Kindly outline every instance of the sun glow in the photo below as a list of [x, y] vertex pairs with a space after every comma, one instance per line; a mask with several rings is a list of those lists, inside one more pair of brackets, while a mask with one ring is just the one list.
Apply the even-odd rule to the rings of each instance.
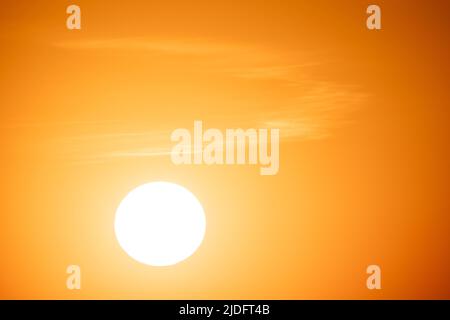
[[116, 212], [115, 223], [115, 234], [120, 245], [129, 256], [142, 263], [153, 266], [167, 266], [175, 264], [184, 260], [190, 256], [197, 250], [204, 238], [206, 223], [204, 212], [200, 203], [192, 193], [183, 187], [172, 183], [164, 182], [152, 182], [140, 186], [129, 192], [121, 202]]

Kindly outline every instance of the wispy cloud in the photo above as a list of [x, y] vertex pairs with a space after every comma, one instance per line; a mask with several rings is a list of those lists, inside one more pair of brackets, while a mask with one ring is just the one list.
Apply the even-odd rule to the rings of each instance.
[[[181, 62], [187, 56], [199, 60], [195, 65], [197, 74], [206, 73], [225, 78], [231, 78], [252, 83], [253, 88], [258, 88], [264, 94], [270, 80], [270, 88], [282, 98], [278, 100], [274, 99], [260, 108], [240, 106], [238, 115], [235, 108], [215, 110], [218, 119], [217, 123], [227, 123], [229, 128], [279, 128], [282, 141], [290, 140], [323, 139], [332, 134], [333, 130], [352, 121], [352, 113], [363, 105], [367, 95], [357, 88], [328, 79], [313, 76], [313, 68], [324, 68], [324, 62], [304, 57], [300, 53], [279, 52], [275, 49], [249, 44], [225, 43], [203, 39], [175, 39], [167, 40], [140, 38], [126, 38], [122, 39], [102, 39], [63, 41], [52, 44], [57, 48], [64, 50], [82, 50], [108, 53], [112, 51], [125, 51], [145, 55], [155, 55], [160, 59], [176, 59]], [[66, 157], [78, 163], [110, 161], [120, 159], [145, 158], [168, 156], [171, 149], [170, 132], [177, 128], [166, 128], [166, 130], [153, 130], [146, 132], [126, 132], [108, 131], [91, 133], [87, 130], [82, 134], [61, 137], [60, 143], [66, 147], [60, 148]], [[205, 126], [214, 126], [214, 120], [210, 124], [205, 121]], [[184, 124], [188, 129], [192, 126], [191, 122]]]
[[119, 123], [119, 120], [108, 120], [100, 121], [102, 120], [80, 121], [22, 121], [10, 120], [7, 122], [3, 121], [3, 123], [0, 123], [0, 129], [13, 129], [34, 128], [38, 129], [39, 128], [56, 128], [61, 127], [65, 128], [72, 127], [98, 127], [102, 125], [110, 125], [114, 123]]
[[121, 38], [117, 39], [101, 39], [60, 41], [52, 44], [54, 46], [62, 49], [73, 50], [90, 50], [109, 51], [114, 50], [152, 54], [180, 55], [203, 56], [214, 57], [218, 56], [227, 57], [236, 61], [243, 59], [253, 59], [257, 61], [266, 60], [273, 58], [272, 54], [267, 51], [261, 50], [253, 46], [240, 44], [226, 43], [203, 39], [179, 39], [167, 40], [143, 38]]

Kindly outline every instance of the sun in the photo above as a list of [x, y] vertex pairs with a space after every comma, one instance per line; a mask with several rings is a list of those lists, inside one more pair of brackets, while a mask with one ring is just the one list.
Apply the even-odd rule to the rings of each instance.
[[167, 182], [152, 182], [137, 187], [129, 192], [121, 202], [117, 209], [115, 219], [115, 235], [122, 249], [132, 258], [144, 264], [152, 266], [169, 266], [185, 260], [195, 252], [203, 241], [206, 227], [206, 221], [204, 211], [201, 204], [193, 194], [185, 188], [176, 184]]

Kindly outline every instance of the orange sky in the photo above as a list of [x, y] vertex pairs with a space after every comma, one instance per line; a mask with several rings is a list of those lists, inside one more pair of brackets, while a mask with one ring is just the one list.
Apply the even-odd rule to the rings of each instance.
[[[307, 299], [450, 298], [449, 216], [450, 202], [447, 188], [450, 177], [449, 128], [449, 1], [375, 1], [382, 9], [382, 31], [368, 31], [365, 25], [367, 1], [81, 1], [27, 1], [7, 0], [1, 2], [0, 19], [0, 144], [1, 190], [0, 215], [0, 299], [36, 298], [243, 299]], [[154, 269], [131, 260], [118, 246], [113, 227], [115, 209], [128, 191], [140, 184], [157, 180], [172, 181], [190, 189], [204, 206], [207, 222], [205, 240], [195, 255], [175, 266]], [[170, 159], [170, 132], [179, 127], [192, 128], [194, 120], [202, 120], [206, 128], [281, 128], [280, 170], [276, 176], [260, 176], [258, 166], [174, 166]], [[82, 291], [67, 291], [65, 270], [68, 264], [79, 264], [82, 270]], [[82, 10], [82, 31], [66, 30], [66, 6], [76, 2]], [[382, 271], [382, 291], [370, 291], [365, 287], [367, 265], [378, 264]]]

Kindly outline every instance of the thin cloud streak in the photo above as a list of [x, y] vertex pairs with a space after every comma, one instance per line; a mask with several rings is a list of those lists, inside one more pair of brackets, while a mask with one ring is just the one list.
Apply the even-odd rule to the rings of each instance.
[[[259, 112], [257, 107], [236, 113], [224, 108], [216, 114], [217, 122], [223, 124], [226, 118], [228, 128], [279, 128], [281, 141], [319, 140], [329, 137], [335, 129], [351, 122], [352, 114], [362, 106], [368, 96], [354, 87], [311, 77], [311, 70], [324, 64], [307, 58], [301, 58], [302, 54], [296, 53], [289, 57], [270, 48], [244, 44], [222, 43], [205, 39], [179, 39], [165, 40], [138, 38], [125, 38], [123, 39], [104, 39], [61, 41], [52, 45], [63, 50], [73, 50], [102, 51], [106, 54], [113, 50], [123, 50], [145, 55], [157, 55], [159, 59], [179, 59], [178, 55], [198, 58], [196, 73], [214, 74], [222, 78], [229, 77], [251, 82], [257, 88], [269, 81], [274, 91], [286, 93], [277, 105], [266, 105]], [[173, 145], [170, 139], [170, 132], [177, 128], [170, 128], [165, 131], [157, 130], [146, 132], [105, 132], [62, 137], [61, 144], [67, 146], [60, 148], [66, 157], [74, 162], [85, 161], [108, 161], [120, 159], [148, 158], [168, 156]], [[216, 121], [205, 121], [205, 126], [214, 127]], [[185, 128], [191, 128], [193, 123], [186, 123]], [[242, 105], [240, 110], [246, 110], [246, 106]]]

